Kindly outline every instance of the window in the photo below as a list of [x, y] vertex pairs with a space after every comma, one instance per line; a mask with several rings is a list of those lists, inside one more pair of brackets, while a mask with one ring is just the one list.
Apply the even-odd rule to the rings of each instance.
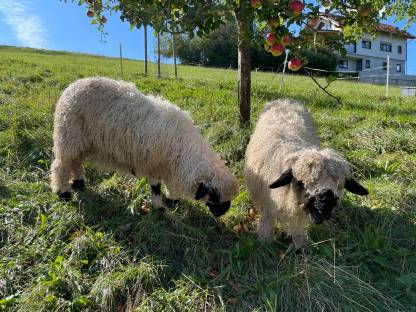
[[383, 62], [382, 65], [384, 71], [388, 70], [387, 69], [387, 62]]
[[402, 54], [402, 46], [398, 46], [397, 48], [398, 54]]
[[340, 60], [339, 63], [338, 67], [340, 68], [347, 69], [348, 69], [348, 61], [346, 60]]
[[355, 43], [353, 44], [349, 44], [345, 46], [347, 53], [356, 53], [356, 45]]
[[362, 40], [362, 48], [369, 49], [371, 49], [371, 41], [366, 40]]
[[369, 69], [370, 67], [371, 69], [371, 65], [370, 60], [365, 60], [365, 68]]
[[389, 43], [380, 43], [380, 51], [389, 52], [393, 51], [392, 50], [392, 45]]
[[401, 64], [397, 64], [396, 66], [396, 70], [397, 72], [401, 72]]

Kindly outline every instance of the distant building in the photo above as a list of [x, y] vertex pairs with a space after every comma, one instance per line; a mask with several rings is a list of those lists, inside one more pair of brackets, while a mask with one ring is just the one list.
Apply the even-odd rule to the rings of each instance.
[[[390, 79], [393, 84], [408, 85], [416, 85], [416, 76], [406, 76], [408, 51], [406, 42], [410, 39], [416, 39], [416, 37], [409, 33], [394, 26], [383, 24], [379, 24], [377, 33], [374, 39], [370, 34], [365, 33], [362, 38], [353, 44], [346, 45], [347, 54], [341, 57], [336, 71], [353, 73], [359, 76], [361, 81], [377, 83], [385, 83], [387, 68], [387, 56], [390, 55]], [[335, 17], [330, 15], [324, 15], [317, 19], [309, 21], [308, 27], [314, 29], [318, 35], [324, 38], [327, 35], [342, 32], [341, 28]]]

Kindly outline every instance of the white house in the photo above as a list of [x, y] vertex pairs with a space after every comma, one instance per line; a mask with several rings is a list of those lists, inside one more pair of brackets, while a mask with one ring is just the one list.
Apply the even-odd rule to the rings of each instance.
[[[365, 33], [362, 38], [353, 44], [346, 45], [347, 54], [341, 57], [336, 71], [357, 75], [361, 81], [380, 83], [384, 83], [386, 79], [388, 58], [390, 64], [389, 69], [390, 81], [395, 84], [406, 85], [416, 85], [416, 76], [408, 76], [406, 71], [407, 59], [408, 55], [407, 42], [410, 39], [416, 39], [416, 37], [394, 26], [383, 24], [379, 24], [378, 31], [375, 36]], [[317, 20], [309, 21], [308, 26], [316, 31], [317, 34], [323, 35], [342, 31], [341, 27], [334, 16], [324, 15]]]

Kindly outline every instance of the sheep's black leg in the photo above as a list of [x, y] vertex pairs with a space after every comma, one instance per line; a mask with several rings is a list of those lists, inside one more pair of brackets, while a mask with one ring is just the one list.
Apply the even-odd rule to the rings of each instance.
[[151, 186], [152, 195], [161, 195], [161, 185], [159, 182], [158, 184], [152, 185]]
[[74, 180], [72, 184], [72, 189], [76, 191], [84, 191], [85, 189], [85, 184], [84, 180]]
[[169, 208], [174, 208], [179, 202], [179, 200], [175, 199], [166, 198], [164, 202], [165, 202], [165, 205]]
[[158, 208], [163, 208], [163, 204], [161, 188], [161, 184], [158, 182], [154, 183], [152, 180], [153, 183], [151, 183], [151, 200], [153, 207]]
[[85, 176], [83, 167], [82, 162], [82, 158], [80, 157], [75, 158], [77, 159], [72, 160], [71, 169], [71, 171], [73, 179], [72, 185], [72, 189], [78, 191], [84, 191], [85, 189]]
[[72, 194], [69, 192], [58, 192], [57, 194], [61, 200], [68, 202], [69, 201], [72, 199]]

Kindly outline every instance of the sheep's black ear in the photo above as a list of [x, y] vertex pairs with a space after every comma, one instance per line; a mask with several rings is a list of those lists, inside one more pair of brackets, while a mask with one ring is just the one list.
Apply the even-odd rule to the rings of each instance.
[[284, 171], [280, 177], [274, 182], [272, 184], [268, 187], [272, 189], [287, 185], [293, 180], [293, 174], [292, 169], [287, 169], [289, 170]]
[[357, 182], [357, 181], [352, 178], [345, 181], [345, 189], [355, 194], [364, 196], [369, 194], [368, 190]]
[[198, 200], [202, 198], [208, 194], [209, 190], [204, 184], [205, 183], [201, 183], [203, 182], [199, 183], [198, 188], [195, 195], [195, 199]]

